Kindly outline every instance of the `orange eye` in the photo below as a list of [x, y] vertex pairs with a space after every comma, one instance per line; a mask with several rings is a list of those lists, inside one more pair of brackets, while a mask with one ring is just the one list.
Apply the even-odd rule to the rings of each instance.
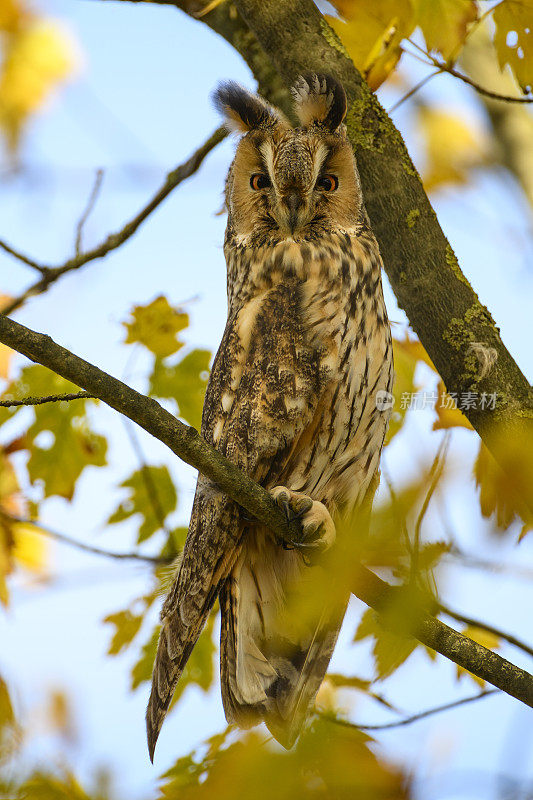
[[256, 173], [251, 175], [250, 181], [250, 185], [253, 190], [260, 190], [266, 188], [270, 185], [270, 181], [267, 175], [263, 173]]
[[324, 175], [317, 180], [316, 187], [330, 193], [338, 188], [338, 178], [334, 175], [328, 174]]

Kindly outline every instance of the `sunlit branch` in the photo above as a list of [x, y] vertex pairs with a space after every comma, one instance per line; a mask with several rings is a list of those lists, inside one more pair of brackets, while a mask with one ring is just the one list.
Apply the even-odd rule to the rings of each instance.
[[498, 690], [490, 689], [459, 700], [428, 709], [422, 712], [389, 723], [377, 724], [360, 724], [356, 722], [352, 722], [326, 714], [319, 715], [334, 724], [359, 730], [372, 731], [391, 729], [408, 725], [438, 713], [453, 709], [479, 700], [492, 695], [499, 694]]
[[170, 563], [171, 559], [159, 557], [152, 557], [133, 552], [118, 553], [84, 543], [76, 540], [66, 535], [53, 530], [34, 520], [22, 518], [0, 512], [0, 516], [13, 523], [18, 523], [33, 526], [36, 532], [61, 543], [85, 552], [117, 560], [133, 560], [153, 565], [162, 565]]
[[[48, 336], [37, 333], [0, 314], [0, 341], [95, 395], [117, 411], [123, 414], [170, 448], [175, 454], [205, 475], [242, 508], [269, 528], [282, 542], [293, 543], [301, 534], [299, 520], [288, 523], [284, 514], [267, 491], [252, 480], [202, 438], [196, 430], [182, 423], [153, 399], [143, 395], [57, 344]], [[431, 612], [420, 606], [413, 615], [409, 629], [412, 636], [469, 671], [533, 708], [533, 676], [490, 650], [457, 632], [434, 617]], [[361, 564], [355, 562], [350, 564], [351, 576], [350, 589], [357, 597], [381, 613], [396, 602], [403, 589], [391, 586]]]
[[53, 402], [59, 402], [70, 401], [78, 399], [97, 399], [99, 398], [95, 395], [85, 391], [79, 391], [81, 392], [38, 397], [27, 397], [20, 400], [0, 400], [0, 407], [8, 407], [33, 406]]
[[438, 607], [441, 612], [454, 619], [467, 625], [481, 629], [493, 634], [527, 653], [528, 655], [533, 656], [533, 647], [524, 642], [513, 635], [506, 632], [490, 624], [457, 612], [451, 609], [445, 605], [439, 602]]
[[58, 266], [50, 266], [38, 263], [19, 252], [0, 239], [0, 247], [14, 257], [38, 270], [42, 273], [42, 278], [27, 289], [23, 294], [7, 303], [0, 311], [5, 314], [9, 314], [23, 305], [29, 298], [42, 293], [52, 284], [65, 274], [81, 267], [91, 261], [105, 257], [108, 253], [124, 244], [150, 215], [177, 186], [196, 172], [209, 152], [225, 138], [226, 132], [224, 128], [219, 128], [209, 138], [188, 160], [169, 173], [161, 187], [139, 213], [116, 233], [111, 234], [95, 248], [79, 254]]

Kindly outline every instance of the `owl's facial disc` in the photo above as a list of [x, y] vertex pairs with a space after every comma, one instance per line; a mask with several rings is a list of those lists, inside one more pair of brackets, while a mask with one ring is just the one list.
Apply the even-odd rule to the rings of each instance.
[[[268, 190], [269, 210], [281, 233], [292, 237], [303, 233], [313, 220], [325, 189], [321, 184], [321, 170], [329, 149], [315, 138], [312, 140], [305, 134], [299, 131], [290, 131], [285, 134], [282, 141], [273, 142], [267, 139], [260, 144], [259, 148], [268, 176], [269, 185]], [[331, 183], [327, 186], [334, 191], [339, 185], [338, 176], [332, 176]]]
[[361, 209], [361, 194], [352, 150], [343, 133], [330, 133], [320, 130], [284, 129], [251, 131], [240, 140], [226, 189], [232, 228], [236, 234], [251, 243], [264, 243], [270, 239], [277, 242], [281, 238], [304, 240], [315, 239], [328, 231], [353, 229], [357, 225]]

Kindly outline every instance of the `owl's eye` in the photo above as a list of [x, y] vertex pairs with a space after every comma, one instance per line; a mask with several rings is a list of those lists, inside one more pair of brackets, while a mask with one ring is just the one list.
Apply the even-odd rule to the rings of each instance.
[[250, 181], [250, 185], [253, 190], [260, 190], [269, 187], [271, 183], [267, 175], [263, 173], [256, 173], [251, 175]]
[[337, 177], [335, 175], [327, 174], [319, 178], [316, 183], [316, 187], [325, 191], [330, 192], [336, 190], [339, 182]]

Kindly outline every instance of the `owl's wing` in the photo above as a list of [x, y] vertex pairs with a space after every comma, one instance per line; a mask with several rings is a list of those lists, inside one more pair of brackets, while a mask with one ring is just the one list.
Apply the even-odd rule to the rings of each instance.
[[[330, 378], [325, 362], [327, 347], [312, 341], [302, 326], [302, 290], [300, 282], [295, 280], [277, 286], [250, 301], [229, 318], [212, 370], [205, 398], [202, 426], [203, 437], [256, 481], [268, 487], [275, 485], [300, 437], [313, 418], [322, 393]], [[162, 610], [162, 627], [154, 669], [151, 695], [147, 711], [148, 742], [151, 756], [176, 685], [216, 598], [238, 557], [242, 526], [237, 505], [201, 475], [198, 482], [189, 529], [180, 569]]]

